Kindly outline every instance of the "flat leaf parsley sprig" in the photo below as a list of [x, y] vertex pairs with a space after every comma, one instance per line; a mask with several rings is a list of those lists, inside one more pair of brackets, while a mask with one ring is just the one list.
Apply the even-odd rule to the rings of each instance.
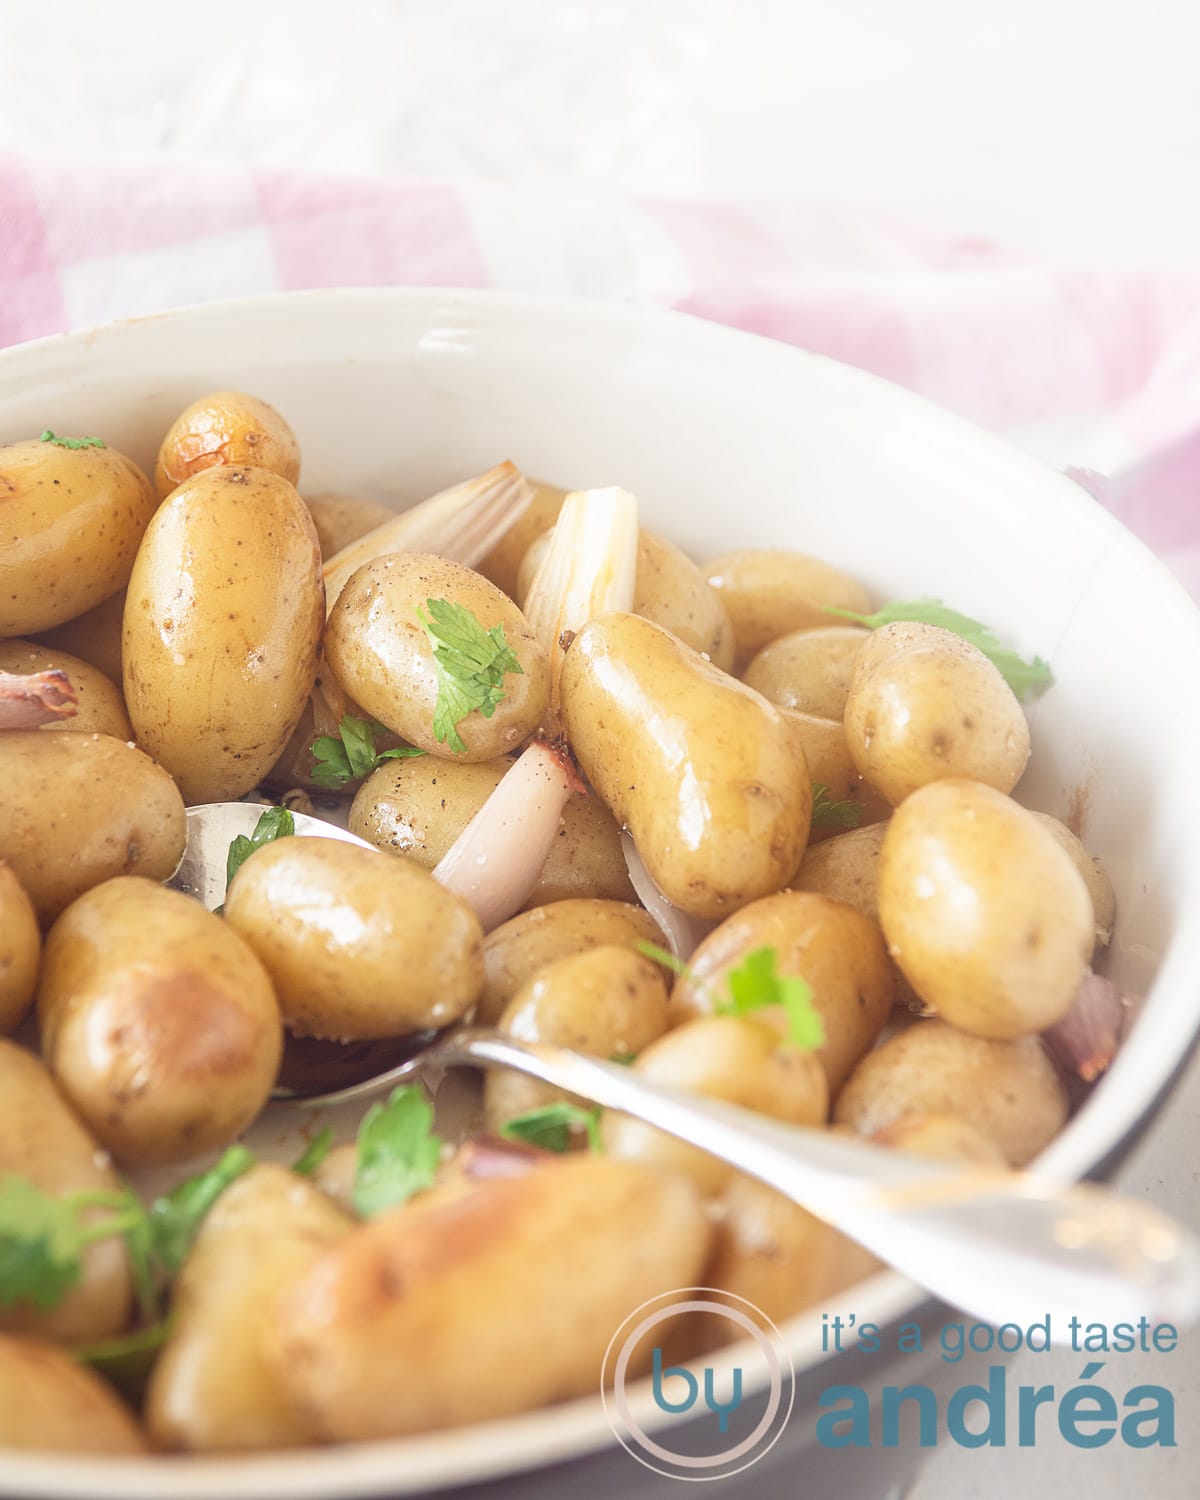
[[778, 957], [775, 947], [765, 946], [751, 951], [727, 975], [725, 995], [712, 990], [691, 967], [654, 943], [640, 940], [635, 946], [639, 952], [685, 978], [707, 995], [715, 1014], [746, 1017], [761, 1009], [780, 1007], [787, 1017], [787, 1038], [793, 1045], [808, 1050], [819, 1048], [826, 1040], [822, 1019], [814, 1004], [812, 987], [802, 977], [779, 974], [777, 967]]
[[311, 774], [312, 781], [319, 786], [337, 790], [351, 780], [358, 780], [370, 774], [386, 760], [419, 756], [426, 752], [415, 746], [401, 746], [378, 753], [375, 747], [376, 726], [346, 713], [340, 721], [338, 736], [321, 736], [311, 745], [311, 752], [317, 763]]
[[507, 674], [523, 675], [523, 667], [507, 643], [501, 623], [486, 630], [470, 610], [447, 599], [427, 598], [428, 616], [418, 608], [416, 613], [433, 646], [433, 654], [438, 673], [439, 691], [433, 726], [435, 738], [457, 755], [467, 751], [457, 727], [470, 712], [477, 710], [488, 719], [505, 696], [502, 683]]

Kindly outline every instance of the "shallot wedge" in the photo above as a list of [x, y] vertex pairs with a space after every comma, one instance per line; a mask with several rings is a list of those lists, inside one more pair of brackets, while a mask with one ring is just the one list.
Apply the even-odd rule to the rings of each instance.
[[1116, 1056], [1128, 1012], [1129, 1000], [1110, 980], [1089, 970], [1084, 977], [1069, 1010], [1055, 1025], [1042, 1034], [1042, 1040], [1051, 1055], [1065, 1071], [1075, 1074], [1086, 1083], [1092, 1083], [1106, 1071]]
[[565, 751], [544, 740], [535, 740], [525, 749], [435, 868], [433, 877], [471, 906], [487, 932], [521, 910], [537, 882], [559, 829], [562, 811], [571, 793], [585, 790]]
[[687, 962], [698, 945], [717, 924], [687, 914], [671, 903], [653, 879], [645, 865], [628, 830], [623, 830], [621, 834], [622, 849], [631, 882], [641, 903], [663, 932], [671, 952], [680, 962]]
[[31, 729], [74, 716], [77, 711], [76, 693], [64, 671], [53, 669], [31, 674], [18, 675], [0, 671], [0, 729]]

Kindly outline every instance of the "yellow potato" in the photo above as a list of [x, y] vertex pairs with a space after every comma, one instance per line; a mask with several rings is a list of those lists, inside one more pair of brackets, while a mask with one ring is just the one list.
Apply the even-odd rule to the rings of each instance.
[[791, 884], [795, 890], [814, 892], [850, 906], [878, 923], [878, 863], [887, 823], [876, 823], [837, 834], [809, 847]]
[[37, 1341], [0, 1336], [0, 1449], [87, 1455], [131, 1456], [145, 1453], [146, 1445], [133, 1416], [103, 1379], [62, 1351]]
[[120, 874], [141, 874], [152, 880], [165, 880], [173, 873], [182, 855], [187, 837], [185, 810], [177, 788], [166, 772], [133, 746], [105, 735], [48, 735], [32, 730], [0, 733], [0, 859], [7, 860], [36, 907], [40, 921], [47, 926], [69, 902], [93, 886]]
[[1106, 947], [1111, 940], [1116, 914], [1116, 899], [1112, 884], [1099, 859], [1092, 856], [1078, 837], [1061, 821], [1045, 813], [1033, 811], [1033, 816], [1054, 838], [1070, 858], [1083, 879], [1092, 902], [1095, 921], [1095, 941], [1097, 946]]
[[461, 1018], [475, 1002], [484, 983], [483, 932], [472, 910], [414, 863], [332, 839], [284, 838], [261, 847], [240, 868], [226, 893], [225, 921], [252, 948], [272, 979], [286, 1025], [299, 1034], [348, 1040], [390, 1037], [428, 1028], [439, 1029]]
[[204, 471], [221, 466], [253, 466], [275, 473], [293, 486], [299, 481], [300, 455], [296, 436], [282, 415], [267, 402], [242, 392], [220, 391], [200, 398], [188, 406], [173, 422], [161, 444], [155, 468], [155, 481], [159, 497], [164, 500], [175, 488]]
[[1085, 882], [1057, 840], [1025, 809], [990, 787], [968, 780], [934, 781], [906, 799], [888, 824], [878, 864], [878, 913], [892, 956], [925, 1004], [955, 1026], [982, 1037], [1012, 1038], [1046, 1029], [1068, 1011], [1091, 958], [1095, 932], [1094, 912]]
[[314, 1440], [310, 1423], [293, 1402], [265, 1352], [277, 1295], [298, 1283], [326, 1250], [340, 1242], [352, 1224], [320, 1190], [281, 1166], [260, 1163], [228, 1188], [207, 1215], [172, 1292], [170, 1336], [154, 1368], [146, 1395], [145, 1418], [150, 1435], [160, 1449], [196, 1452], [231, 1452], [306, 1445]]
[[701, 1204], [687, 1182], [640, 1165], [581, 1155], [549, 1160], [521, 1176], [447, 1185], [354, 1230], [281, 1297], [268, 1335], [270, 1359], [319, 1436], [337, 1441], [368, 1440], [473, 1424], [595, 1391], [606, 1348], [625, 1316], [651, 1297], [696, 1283], [707, 1253], [710, 1230]]
[[190, 897], [135, 877], [120, 877], [86, 893], [63, 914], [46, 939], [37, 999], [43, 1054], [60, 1090], [95, 1136], [122, 1164], [162, 1164], [184, 1161], [232, 1142], [261, 1111], [277, 1075], [282, 1045], [281, 1017], [268, 977], [252, 951], [229, 926]]
[[132, 461], [112, 447], [67, 449], [50, 442], [32, 440], [0, 446], [0, 504], [5, 522], [0, 549], [0, 637], [43, 631], [92, 609], [127, 584], [139, 542], [158, 503], [147, 478]]
[[118, 685], [122, 682], [122, 639], [125, 590], [121, 589], [97, 606], [60, 625], [32, 636], [34, 642], [56, 652], [66, 652], [102, 672], [109, 681]]
[[[385, 851], [404, 854], [428, 870], [436, 866], [512, 765], [509, 759], [475, 763], [449, 763], [444, 758], [422, 757], [387, 761], [362, 784], [350, 809], [349, 830]], [[635, 900], [616, 824], [599, 797], [574, 794], [563, 809], [559, 833], [527, 904], [533, 906], [579, 897]]]
[[[541, 725], [547, 706], [549, 675], [547, 656], [514, 603], [486, 579], [457, 563], [423, 553], [389, 554], [359, 568], [344, 586], [329, 617], [325, 639], [326, 658], [343, 689], [371, 715], [406, 740], [438, 756], [484, 762], [519, 747]], [[429, 619], [428, 600], [443, 600], [469, 610], [485, 632], [499, 626], [521, 669], [504, 673], [501, 686], [503, 695], [490, 718], [476, 707], [457, 722], [457, 733], [466, 749], [457, 753], [447, 732], [440, 741], [435, 730], [435, 712], [439, 698], [439, 675], [432, 642], [420, 616]]]
[[[790, 709], [779, 709], [780, 713], [790, 732], [794, 746], [801, 754], [812, 782], [824, 785], [831, 801], [844, 801], [850, 796], [851, 779], [856, 775], [846, 742], [841, 720], [827, 719]], [[822, 836], [823, 830], [814, 827], [809, 836], [813, 839]]]
[[[44, 1065], [24, 1049], [7, 1040], [0, 1040], [0, 1179], [19, 1176], [54, 1198], [81, 1193], [117, 1193], [121, 1184], [109, 1160], [68, 1107]], [[134, 1299], [124, 1243], [118, 1238], [106, 1237], [93, 1243], [84, 1252], [80, 1280], [53, 1310], [43, 1311], [23, 1302], [0, 1307], [0, 1329], [72, 1343], [103, 1339], [121, 1332], [129, 1321]], [[87, 1215], [103, 1218], [108, 1211], [88, 1209]], [[8, 1404], [0, 1397], [0, 1422]]]
[[610, 900], [580, 898], [543, 905], [524, 912], [495, 928], [484, 940], [486, 984], [476, 1009], [476, 1020], [483, 1025], [495, 1025], [519, 990], [546, 966], [562, 958], [612, 944], [634, 947], [641, 941], [662, 945], [665, 937], [645, 910], [634, 904]]
[[982, 652], [953, 633], [938, 627], [905, 623], [884, 626], [863, 646], [855, 665], [844, 719], [847, 744], [860, 774], [894, 806], [918, 788], [940, 779], [965, 776], [1009, 793], [1021, 777], [1030, 755], [1029, 729], [1022, 708], [1001, 674]]
[[[773, 1026], [753, 1017], [710, 1015], [686, 1021], [650, 1044], [632, 1063], [634, 1073], [651, 1082], [735, 1104], [796, 1125], [819, 1126], [827, 1120], [830, 1092], [817, 1054], [788, 1043]], [[730, 1166], [698, 1148], [631, 1117], [609, 1112], [600, 1119], [605, 1149], [613, 1159], [644, 1161], [688, 1178], [708, 1197], [722, 1190], [734, 1170]]]
[[133, 733], [120, 691], [106, 676], [83, 660], [29, 641], [13, 639], [0, 642], [0, 671], [21, 675], [56, 670], [66, 674], [76, 695], [76, 714], [41, 726], [42, 731], [106, 734], [122, 740], [132, 740]]
[[[774, 949], [777, 974], [803, 978], [811, 988], [813, 1004], [823, 1023], [826, 1041], [815, 1054], [825, 1072], [831, 1096], [836, 1094], [856, 1061], [872, 1046], [891, 1013], [894, 997], [894, 974], [877, 924], [850, 906], [810, 892], [787, 891], [753, 903], [729, 918], [700, 943], [672, 995], [672, 1009], [677, 1015], [702, 1014], [712, 1009], [713, 999], [729, 995], [729, 974], [759, 949]], [[781, 1009], [773, 1008], [756, 1014], [781, 1028], [786, 1022]]]
[[[658, 965], [627, 947], [604, 945], [583, 953], [570, 955], [544, 967], [518, 991], [501, 1016], [498, 1029], [517, 1040], [559, 1046], [608, 1060], [638, 1053], [667, 1030], [670, 1020], [666, 985]], [[484, 1101], [488, 1128], [496, 1132], [515, 1116], [570, 1095], [510, 1070], [494, 1069], [484, 1076]]]
[[325, 608], [320, 553], [310, 515], [290, 483], [264, 469], [219, 466], [181, 484], [159, 510], [142, 543], [127, 594], [124, 621], [124, 693], [138, 741], [174, 775], [188, 804], [234, 799], [251, 790], [275, 762], [300, 718], [315, 680]]
[[533, 497], [529, 505], [476, 567], [479, 572], [516, 603], [522, 596], [518, 581], [522, 562], [530, 546], [553, 526], [558, 517], [567, 491], [544, 482], [530, 479], [529, 483], [533, 491]]
[[780, 889], [797, 868], [808, 837], [812, 802], [811, 783], [779, 711], [652, 623], [630, 614], [610, 614], [593, 621], [575, 637], [565, 657], [562, 676], [562, 709], [568, 737], [586, 776], [620, 822], [629, 828], [647, 870], [669, 900], [689, 914], [718, 919], [752, 900]]
[[347, 1143], [333, 1148], [318, 1165], [312, 1175], [313, 1184], [340, 1209], [349, 1216], [357, 1216], [353, 1201], [354, 1187], [357, 1173], [358, 1151], [357, 1143]]
[[865, 588], [848, 574], [802, 553], [765, 549], [744, 549], [724, 554], [704, 565], [702, 571], [725, 604], [731, 620], [737, 649], [735, 668], [740, 673], [766, 644], [797, 631], [827, 627], [839, 621], [825, 610], [826, 605], [864, 614], [872, 608]]
[[0, 859], [0, 1033], [11, 1033], [25, 1016], [33, 1000], [41, 952], [41, 938], [35, 907], [10, 867]]
[[999, 1146], [968, 1121], [948, 1115], [930, 1113], [904, 1115], [873, 1134], [871, 1139], [881, 1145], [935, 1159], [959, 1162], [970, 1165], [1006, 1167], [1005, 1157]]
[[971, 1036], [940, 1020], [923, 1020], [911, 1025], [866, 1055], [858, 1064], [835, 1103], [834, 1120], [872, 1137], [910, 1114], [948, 1115], [966, 1122], [998, 1148], [1010, 1166], [1024, 1167], [1053, 1140], [1067, 1120], [1068, 1104], [1063, 1085], [1037, 1037], [1024, 1037], [1014, 1041], [997, 1041]]
[[820, 718], [841, 721], [845, 710], [854, 663], [869, 632], [861, 627], [831, 627], [801, 630], [771, 642], [756, 655], [742, 674], [742, 680], [777, 706], [798, 711]]
[[337, 493], [322, 493], [304, 497], [316, 528], [323, 559], [329, 559], [352, 542], [384, 523], [393, 519], [395, 511], [384, 505], [357, 496]]

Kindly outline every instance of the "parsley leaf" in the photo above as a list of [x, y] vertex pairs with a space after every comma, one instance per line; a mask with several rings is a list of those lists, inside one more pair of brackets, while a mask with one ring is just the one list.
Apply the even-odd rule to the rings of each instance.
[[374, 1104], [362, 1121], [358, 1134], [358, 1157], [352, 1198], [355, 1208], [365, 1218], [397, 1205], [433, 1185], [440, 1157], [441, 1139], [432, 1131], [433, 1111], [420, 1085], [408, 1085], [394, 1088], [386, 1104]]
[[581, 1130], [586, 1133], [590, 1150], [597, 1152], [603, 1150], [599, 1133], [600, 1108], [583, 1108], [565, 1099], [532, 1109], [513, 1118], [503, 1125], [500, 1134], [505, 1138], [522, 1141], [549, 1151], [564, 1153], [571, 1149], [574, 1135]]
[[75, 1358], [90, 1365], [113, 1385], [135, 1406], [140, 1405], [150, 1373], [158, 1353], [168, 1338], [172, 1324], [171, 1318], [163, 1318], [132, 1331], [87, 1344], [73, 1346], [70, 1351]]
[[1038, 657], [1027, 663], [1012, 649], [1003, 646], [990, 628], [975, 619], [950, 608], [936, 598], [924, 598], [913, 601], [899, 601], [888, 604], [872, 614], [862, 614], [831, 606], [825, 606], [825, 612], [849, 619], [872, 629], [896, 622], [913, 622], [924, 623], [950, 630], [984, 653], [999, 670], [1019, 701], [1053, 682], [1049, 665]]
[[73, 438], [56, 436], [50, 429], [45, 429], [40, 437], [40, 441], [44, 443], [48, 442], [54, 445], [71, 450], [78, 450], [91, 447], [104, 449], [107, 445], [103, 440], [95, 437]]
[[294, 816], [287, 808], [272, 806], [265, 809], [258, 819], [251, 836], [239, 835], [232, 840], [227, 857], [227, 886], [249, 856], [258, 848], [278, 838], [295, 835]]
[[851, 800], [834, 801], [830, 799], [828, 786], [821, 783], [813, 783], [812, 827], [827, 828], [833, 827], [851, 829], [859, 827], [866, 806]]
[[[145, 1217], [141, 1204], [130, 1191], [79, 1193], [60, 1197], [47, 1193], [22, 1177], [9, 1176], [0, 1181], [0, 1307], [23, 1301], [44, 1312], [57, 1306], [82, 1275], [82, 1254], [92, 1242], [132, 1230]], [[105, 1218], [89, 1222], [83, 1212], [96, 1207], [112, 1210]]]
[[632, 1065], [636, 1059], [637, 1053], [633, 1051], [626, 1051], [612, 1054], [608, 1061], [627, 1067]]
[[340, 720], [338, 737], [321, 736], [311, 745], [311, 752], [317, 763], [311, 774], [312, 781], [319, 786], [336, 789], [345, 785], [347, 781], [366, 777], [387, 759], [415, 757], [425, 753], [422, 749], [411, 746], [401, 746], [379, 753], [375, 749], [374, 734], [387, 730], [347, 714]]
[[311, 1139], [298, 1159], [292, 1164], [291, 1171], [297, 1175], [310, 1176], [327, 1156], [333, 1145], [333, 1131], [327, 1125]]
[[417, 614], [430, 639], [439, 680], [439, 695], [432, 726], [437, 740], [448, 745], [453, 754], [465, 753], [467, 747], [456, 729], [461, 720], [476, 709], [489, 719], [505, 696], [501, 683], [506, 673], [524, 674], [521, 665], [506, 641], [502, 625], [498, 624], [485, 631], [471, 610], [448, 600], [427, 598], [428, 618], [418, 607]]
[[798, 1047], [811, 1050], [824, 1044], [825, 1032], [821, 1018], [813, 1004], [811, 986], [800, 977], [779, 975], [776, 971], [777, 952], [773, 947], [763, 947], [748, 953], [739, 965], [727, 974], [729, 999], [716, 1007], [719, 1013], [742, 1017], [764, 1008], [782, 1006], [788, 1018], [788, 1040]]
[[256, 1157], [247, 1147], [238, 1144], [228, 1148], [212, 1168], [185, 1181], [153, 1203], [148, 1214], [151, 1230], [154, 1258], [169, 1276], [182, 1265], [204, 1218], [224, 1191], [255, 1164]]

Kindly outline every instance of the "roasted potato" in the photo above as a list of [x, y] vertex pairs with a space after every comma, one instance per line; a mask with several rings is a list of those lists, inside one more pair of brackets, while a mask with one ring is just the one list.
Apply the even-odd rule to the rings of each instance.
[[41, 937], [35, 908], [10, 866], [0, 860], [0, 1033], [10, 1033], [18, 1026], [31, 1005], [35, 989], [41, 950]]
[[315, 524], [323, 560], [327, 560], [351, 543], [394, 517], [395, 511], [385, 505], [352, 495], [336, 493], [323, 493], [303, 497]]
[[103, 1379], [69, 1355], [42, 1342], [0, 1335], [0, 1448], [84, 1455], [129, 1456], [143, 1454], [147, 1446], [132, 1414]]
[[477, 571], [515, 602], [520, 602], [521, 594], [518, 581], [522, 563], [531, 545], [551, 528], [557, 519], [568, 491], [544, 482], [530, 479], [529, 483], [533, 491], [532, 501], [478, 565]]
[[1042, 812], [1033, 811], [1033, 816], [1054, 838], [1069, 857], [1085, 882], [1092, 902], [1095, 922], [1095, 945], [1101, 947], [1107, 946], [1111, 940], [1116, 914], [1116, 899], [1112, 884], [1099, 859], [1092, 856], [1079, 838], [1060, 820]]
[[125, 590], [121, 589], [100, 604], [62, 624], [31, 636], [31, 641], [53, 652], [66, 652], [100, 671], [113, 684], [120, 685], [122, 681], [122, 637]]
[[133, 731], [119, 690], [105, 675], [82, 659], [24, 640], [12, 639], [0, 642], [0, 671], [21, 675], [57, 670], [65, 673], [76, 696], [76, 714], [40, 726], [43, 732], [99, 733], [127, 741], [133, 739]]
[[164, 500], [177, 487], [202, 472], [217, 467], [251, 466], [272, 472], [294, 486], [300, 478], [300, 451], [294, 432], [280, 413], [265, 401], [242, 392], [222, 390], [195, 400], [175, 419], [162, 441], [155, 467], [155, 482], [159, 498]]
[[820, 718], [841, 721], [844, 714], [855, 660], [869, 632], [862, 627], [830, 627], [801, 630], [771, 642], [756, 655], [742, 674], [742, 680], [778, 707], [795, 710]]

